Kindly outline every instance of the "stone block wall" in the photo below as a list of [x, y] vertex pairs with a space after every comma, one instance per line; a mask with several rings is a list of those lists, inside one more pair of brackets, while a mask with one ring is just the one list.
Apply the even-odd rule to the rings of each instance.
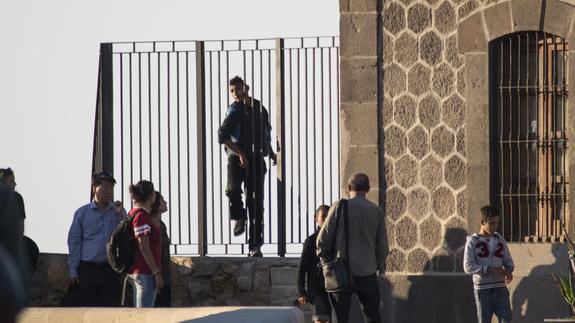
[[[292, 306], [298, 295], [297, 286], [297, 267], [299, 263], [299, 258], [230, 258], [192, 257], [172, 257], [172, 299], [174, 307], [223, 306]], [[34, 274], [30, 287], [31, 307], [59, 306], [61, 299], [67, 294], [68, 282], [67, 254], [41, 254], [38, 265], [38, 269]], [[311, 317], [310, 306], [299, 306], [307, 317]]]
[[383, 80], [382, 125], [384, 129], [383, 151], [384, 155], [386, 196], [384, 201], [389, 221], [391, 254], [388, 260], [388, 272], [414, 273], [427, 271], [440, 272], [457, 272], [466, 234], [466, 194], [465, 111], [466, 105], [462, 95], [465, 88], [463, 73], [465, 62], [457, 47], [457, 22], [463, 19], [479, 6], [479, 2], [450, 1], [430, 1], [385, 1], [383, 9]]
[[[479, 227], [476, 210], [489, 202], [490, 174], [488, 119], [489, 103], [488, 42], [496, 38], [517, 31], [540, 30], [562, 36], [572, 43], [575, 38], [573, 27], [575, 3], [567, 0], [392, 0], [340, 0], [341, 80], [342, 184], [354, 171], [363, 171], [369, 175], [376, 190], [368, 196], [386, 210], [391, 253], [388, 259], [388, 272], [400, 274], [421, 273], [460, 273], [462, 269], [463, 247], [466, 235]], [[569, 156], [571, 174], [575, 174], [575, 150], [571, 149]], [[575, 209], [575, 185], [570, 185], [570, 208]], [[575, 111], [575, 96], [569, 95], [570, 113]], [[575, 227], [575, 217], [570, 217], [571, 233]], [[575, 143], [575, 131], [571, 129], [570, 142]], [[572, 88], [575, 80], [570, 77], [569, 83]], [[569, 51], [570, 62], [575, 60]], [[379, 122], [373, 122], [374, 115]]]

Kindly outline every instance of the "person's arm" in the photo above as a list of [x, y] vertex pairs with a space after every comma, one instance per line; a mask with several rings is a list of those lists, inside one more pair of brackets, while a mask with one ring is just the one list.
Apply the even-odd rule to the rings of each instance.
[[267, 147], [266, 148], [269, 152], [270, 159], [272, 160], [274, 165], [277, 165], [277, 156], [275, 152], [274, 151], [272, 144], [271, 132], [272, 128], [271, 124], [269, 121], [269, 115], [267, 111], [263, 106], [262, 104], [262, 108], [265, 114], [265, 127], [267, 127], [266, 136], [266, 143]]
[[141, 254], [152, 273], [155, 279], [156, 283], [156, 289], [161, 289], [163, 286], [163, 279], [161, 275], [161, 269], [156, 262], [150, 247], [149, 241], [149, 237], [151, 234], [151, 223], [148, 214], [143, 212], [136, 215], [133, 220], [134, 234], [136, 239], [137, 239], [139, 250]]
[[388, 239], [387, 235], [386, 222], [385, 216], [380, 222], [377, 229], [376, 240], [376, 255], [377, 267], [380, 274], [385, 273], [386, 263], [386, 259], [389, 253]]
[[304, 243], [299, 265], [298, 268], [297, 284], [299, 296], [298, 298], [306, 297], [305, 301], [303, 300], [299, 303], [303, 303], [307, 302], [307, 294], [305, 286], [306, 276], [310, 263], [311, 257], [314, 257], [314, 245], [315, 241], [311, 241], [308, 237]]
[[336, 233], [335, 231], [337, 218], [336, 211], [339, 206], [339, 202], [336, 202], [330, 209], [327, 217], [324, 224], [320, 230], [316, 243], [316, 250], [317, 256], [324, 260], [330, 254], [332, 246], [333, 240], [335, 237]]
[[515, 265], [514, 267], [514, 262], [510, 253], [507, 243], [503, 237], [500, 237], [504, 250], [503, 257], [503, 265], [505, 269], [509, 269], [511, 272], [514, 271]]
[[247, 167], [247, 158], [245, 152], [240, 149], [231, 139], [234, 131], [238, 125], [241, 118], [241, 114], [233, 107], [229, 107], [227, 114], [220, 127], [218, 130], [218, 142], [236, 154], [240, 157], [240, 163], [242, 167]]
[[504, 250], [503, 259], [503, 265], [505, 272], [505, 280], [508, 285], [513, 279], [513, 273], [515, 266], [507, 244], [504, 238], [502, 236], [501, 238], [501, 242], [503, 245]]
[[240, 165], [242, 168], [246, 168], [248, 164], [247, 158], [244, 152], [230, 139], [226, 139], [223, 143], [226, 147], [239, 156], [240, 160]]
[[71, 226], [68, 233], [68, 238], [67, 242], [69, 251], [68, 258], [69, 276], [73, 284], [78, 282], [78, 269], [81, 258], [82, 232], [80, 217], [81, 217], [83, 208], [80, 208], [75, 212]]
[[25, 227], [25, 217], [26, 219], [25, 207], [23, 198], [21, 194], [17, 192], [14, 192], [15, 198], [15, 202], [18, 213], [18, 221], [17, 223], [18, 227], [18, 231], [21, 236], [24, 235]]
[[488, 272], [488, 266], [482, 266], [477, 263], [477, 257], [473, 237], [469, 236], [466, 243], [464, 254], [464, 269], [465, 273], [469, 275], [482, 273], [485, 274]]

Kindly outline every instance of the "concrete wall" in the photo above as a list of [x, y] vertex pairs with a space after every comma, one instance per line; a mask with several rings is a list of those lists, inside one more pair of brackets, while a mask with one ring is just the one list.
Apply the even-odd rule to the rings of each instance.
[[[297, 294], [296, 283], [298, 259], [265, 258], [261, 259], [245, 258], [198, 258], [174, 257], [172, 266], [173, 276], [173, 303], [175, 307], [220, 306], [292, 306]], [[470, 277], [458, 273], [442, 274], [428, 273], [418, 274], [391, 274], [378, 277], [382, 296], [381, 311], [386, 323], [438, 323], [451, 322], [466, 323], [475, 322], [475, 308]], [[515, 244], [510, 247], [518, 265], [514, 281], [510, 286], [515, 317], [518, 322], [540, 322], [546, 317], [565, 317], [568, 311], [550, 274], [565, 271], [568, 266], [566, 248], [562, 245], [537, 244], [529, 246]], [[65, 295], [67, 284], [66, 255], [42, 254], [30, 288], [32, 299], [30, 305], [36, 307], [58, 306], [61, 298]], [[351, 322], [358, 323], [362, 322], [360, 309], [356, 301], [353, 306]], [[302, 306], [307, 321], [311, 319], [310, 306]]]

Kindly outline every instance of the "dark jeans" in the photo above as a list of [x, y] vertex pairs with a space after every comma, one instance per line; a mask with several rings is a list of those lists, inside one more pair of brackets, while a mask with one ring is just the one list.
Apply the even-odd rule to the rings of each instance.
[[496, 288], [479, 290], [474, 290], [479, 323], [490, 323], [494, 314], [498, 317], [499, 322], [508, 323], [512, 321], [512, 312], [509, 297], [509, 290], [505, 287], [500, 287]]
[[170, 283], [166, 280], [166, 285], [161, 289], [159, 294], [157, 296], [155, 302], [155, 307], [172, 307], [171, 300], [171, 287]]
[[79, 283], [79, 290], [84, 306], [91, 307], [115, 307], [120, 305], [120, 276], [107, 264], [97, 264], [82, 261], [78, 267]]
[[[380, 300], [379, 287], [376, 274], [365, 276], [353, 276], [355, 286], [354, 291], [358, 298], [361, 304], [366, 322], [371, 323], [380, 323], [381, 319], [379, 309]], [[347, 292], [343, 293], [329, 293], [331, 303], [335, 311], [338, 323], [347, 323], [349, 319], [349, 315], [350, 311], [352, 292]]]
[[246, 201], [249, 217], [249, 247], [251, 251], [256, 247], [260, 247], [263, 243], [264, 196], [264, 189], [265, 175], [267, 171], [265, 160], [261, 157], [253, 159], [248, 159], [249, 169], [247, 170], [240, 167], [239, 157], [236, 155], [228, 155], [228, 176], [226, 194], [229, 198], [229, 205], [230, 219], [235, 220], [246, 219], [246, 210], [243, 203], [242, 196], [242, 183], [245, 187], [246, 195]]

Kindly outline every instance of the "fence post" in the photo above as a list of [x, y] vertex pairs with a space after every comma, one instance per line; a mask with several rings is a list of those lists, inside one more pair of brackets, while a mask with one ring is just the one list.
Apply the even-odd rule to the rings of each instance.
[[205, 257], [207, 253], [207, 190], [206, 192], [207, 182], [206, 155], [206, 130], [205, 125], [206, 121], [205, 78], [205, 66], [204, 41], [195, 41], [196, 65], [196, 86], [197, 108], [197, 149], [198, 159], [197, 163], [198, 183], [198, 254]]
[[285, 140], [285, 129], [284, 125], [285, 117], [285, 80], [284, 57], [284, 38], [276, 38], [276, 53], [276, 112], [277, 116], [276, 121], [277, 153], [277, 196], [278, 236], [278, 255], [283, 258], [286, 253], [286, 185]]
[[[105, 171], [113, 174], [114, 166], [114, 160], [113, 153], [114, 151], [113, 142], [113, 62], [112, 51], [113, 47], [111, 43], [101, 43], [100, 48], [97, 95], [97, 100], [95, 116], [93, 151], [92, 168], [92, 174], [99, 172]], [[90, 195], [92, 199], [93, 192], [90, 187]]]

